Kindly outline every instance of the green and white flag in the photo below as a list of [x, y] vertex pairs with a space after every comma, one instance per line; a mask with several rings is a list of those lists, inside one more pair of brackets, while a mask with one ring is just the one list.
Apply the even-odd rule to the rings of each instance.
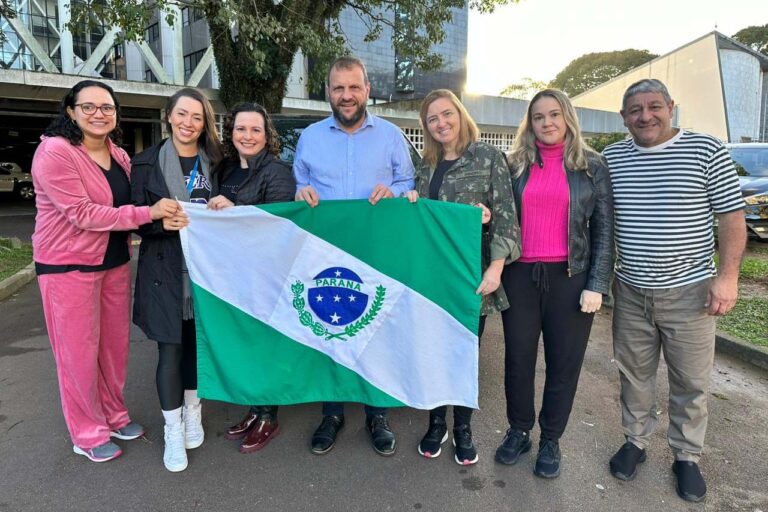
[[371, 205], [366, 201], [323, 201], [314, 209], [302, 202], [234, 207], [219, 211], [207, 210], [204, 205], [184, 204], [191, 223], [180, 234], [192, 284], [198, 344], [198, 393], [206, 398], [242, 404], [290, 404], [321, 401], [351, 401], [386, 407], [406, 405], [424, 410], [448, 404], [478, 407], [478, 330], [480, 299], [474, 292], [480, 280], [481, 210], [469, 206], [421, 199], [414, 205], [401, 198]]

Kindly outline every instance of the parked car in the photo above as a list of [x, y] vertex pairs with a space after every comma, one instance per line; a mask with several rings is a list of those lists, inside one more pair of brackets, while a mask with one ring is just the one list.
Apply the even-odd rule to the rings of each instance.
[[768, 241], [768, 143], [735, 143], [726, 145], [731, 155], [738, 173], [743, 196], [746, 203], [745, 216], [750, 237], [763, 241]]
[[22, 199], [27, 200], [31, 200], [35, 198], [35, 193], [31, 175], [23, 170], [18, 164], [11, 162], [0, 162], [0, 192], [11, 193], [15, 194]]
[[[293, 162], [297, 143], [302, 131], [308, 126], [325, 118], [324, 116], [308, 115], [272, 114], [271, 116], [280, 140], [280, 147], [281, 151], [280, 158], [285, 161], [291, 163]], [[404, 136], [410, 151], [412, 160], [415, 166], [420, 163], [421, 158], [419, 153], [410, 141]]]

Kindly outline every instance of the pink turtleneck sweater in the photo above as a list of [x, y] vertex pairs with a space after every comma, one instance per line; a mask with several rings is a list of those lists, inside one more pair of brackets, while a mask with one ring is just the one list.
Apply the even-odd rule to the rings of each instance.
[[563, 163], [564, 143], [556, 145], [545, 145], [536, 140], [543, 163], [543, 168], [536, 163], [531, 166], [529, 176], [523, 192], [521, 215], [522, 255], [518, 262], [558, 262], [567, 261], [568, 255], [569, 188]]

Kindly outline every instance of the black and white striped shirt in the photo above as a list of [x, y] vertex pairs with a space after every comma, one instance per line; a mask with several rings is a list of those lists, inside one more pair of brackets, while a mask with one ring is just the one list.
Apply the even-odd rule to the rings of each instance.
[[615, 236], [617, 252], [616, 276], [624, 282], [643, 288], [668, 288], [686, 285], [715, 275], [714, 256], [713, 212], [720, 214], [738, 210], [744, 207], [737, 174], [727, 150], [718, 140], [711, 136], [680, 130], [672, 139], [652, 148], [638, 147], [631, 138], [611, 145], [603, 151], [610, 169], [614, 194], [615, 220]]

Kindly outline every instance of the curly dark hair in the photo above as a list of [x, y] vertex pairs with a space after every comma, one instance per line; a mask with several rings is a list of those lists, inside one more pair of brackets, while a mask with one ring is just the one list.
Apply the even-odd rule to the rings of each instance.
[[80, 91], [88, 87], [98, 87], [108, 91], [116, 108], [115, 116], [116, 118], [116, 125], [114, 130], [108, 135], [117, 146], [121, 145], [122, 141], [122, 132], [120, 128], [121, 117], [120, 112], [120, 103], [112, 88], [108, 85], [95, 80], [84, 80], [79, 82], [69, 90], [60, 103], [58, 115], [48, 126], [43, 134], [50, 137], [59, 136], [66, 138], [73, 145], [78, 145], [82, 143], [84, 135], [82, 131], [75, 121], [69, 115], [67, 109], [74, 109], [77, 102], [77, 98]]
[[267, 152], [275, 156], [279, 156], [280, 152], [280, 141], [276, 130], [268, 113], [264, 107], [256, 103], [250, 103], [246, 102], [235, 105], [227, 115], [224, 122], [223, 129], [223, 145], [226, 156], [234, 159], [238, 159], [239, 155], [232, 141], [232, 135], [237, 114], [244, 112], [254, 112], [260, 114], [263, 118], [265, 122], [266, 147]]

